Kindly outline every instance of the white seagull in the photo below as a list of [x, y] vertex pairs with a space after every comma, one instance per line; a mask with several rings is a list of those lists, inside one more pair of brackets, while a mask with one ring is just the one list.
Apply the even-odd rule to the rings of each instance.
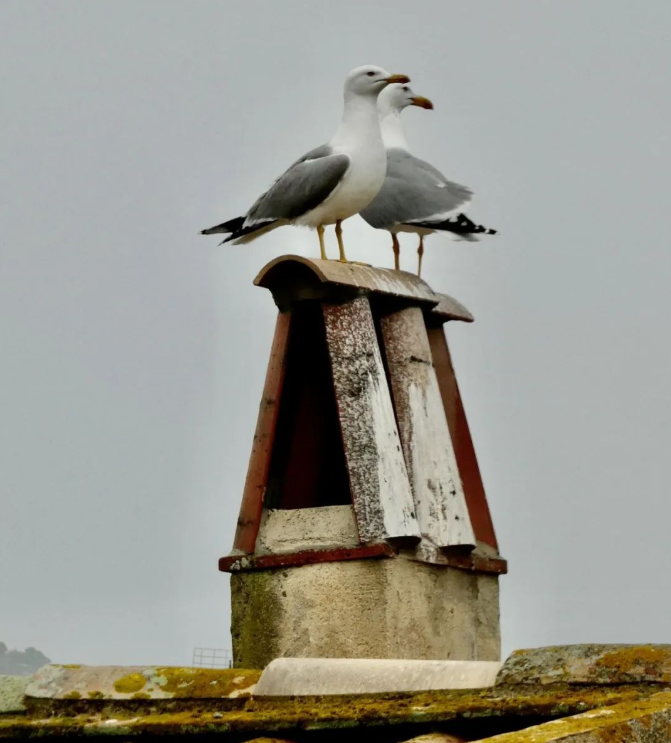
[[297, 161], [256, 201], [245, 215], [204, 230], [200, 234], [226, 233], [230, 236], [221, 242], [245, 243], [278, 227], [289, 224], [307, 226], [318, 230], [321, 259], [327, 259], [324, 244], [324, 225], [335, 224], [341, 262], [346, 260], [342, 237], [342, 221], [358, 213], [373, 200], [383, 184], [387, 165], [387, 157], [381, 134], [377, 105], [378, 94], [389, 84], [410, 82], [406, 75], [391, 74], [379, 67], [368, 65], [353, 69], [346, 78], [344, 88], [344, 110], [341, 124], [330, 142], [309, 152]]
[[417, 95], [405, 84], [393, 84], [384, 89], [378, 99], [378, 105], [382, 136], [387, 154], [387, 171], [383, 186], [373, 201], [361, 211], [361, 217], [373, 227], [389, 231], [392, 235], [395, 268], [399, 270], [399, 257], [400, 249], [397, 234], [401, 232], [410, 232], [419, 235], [418, 259], [418, 276], [421, 272], [424, 237], [437, 231], [449, 232], [457, 240], [478, 241], [477, 234], [496, 234], [496, 230], [488, 229], [473, 222], [459, 210], [471, 202], [473, 194], [470, 188], [448, 180], [435, 168], [409, 153], [400, 118], [401, 111], [408, 106], [417, 106], [427, 109], [433, 109], [433, 104], [426, 98]]

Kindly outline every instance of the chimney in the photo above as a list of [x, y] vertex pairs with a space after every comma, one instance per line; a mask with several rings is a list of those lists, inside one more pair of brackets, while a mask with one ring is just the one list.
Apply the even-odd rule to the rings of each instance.
[[271, 291], [279, 312], [233, 548], [219, 563], [220, 570], [231, 573], [233, 654], [235, 667], [262, 668], [278, 657], [378, 658], [492, 660], [500, 659], [498, 576], [506, 572], [506, 562], [501, 559], [443, 327], [451, 321], [473, 322], [470, 314], [457, 300], [433, 292], [425, 282], [410, 273], [285, 255], [266, 265], [254, 283]]

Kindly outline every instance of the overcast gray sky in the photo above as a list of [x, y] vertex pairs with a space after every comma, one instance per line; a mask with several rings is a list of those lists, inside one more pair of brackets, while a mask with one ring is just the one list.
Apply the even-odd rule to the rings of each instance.
[[[425, 278], [437, 289], [458, 297], [477, 316], [475, 325], [450, 325], [450, 340], [503, 554], [511, 570], [501, 581], [504, 648], [568, 642], [669, 642], [671, 544], [668, 465], [671, 448], [671, 266], [669, 208], [671, 160], [671, 3], [667, 0], [368, 1], [54, 0], [0, 2], [0, 343], [0, 638], [10, 646], [36, 645], [58, 663], [189, 663], [193, 645], [230, 647], [228, 577], [217, 572], [217, 561], [231, 546], [275, 315], [271, 297], [250, 283], [258, 269], [281, 252], [317, 255], [316, 236], [286, 227], [248, 246], [217, 248], [217, 238], [196, 236], [197, 230], [241, 213], [292, 160], [330, 138], [340, 118], [342, 78], [354, 66], [371, 63], [411, 75], [415, 92], [433, 98], [436, 111], [410, 110], [404, 116], [411, 148], [479, 196], [473, 215], [502, 234], [478, 245], [457, 245], [437, 236], [427, 242]], [[391, 266], [390, 240], [355, 218], [344, 225], [350, 257]], [[408, 235], [402, 254], [404, 267], [414, 267], [415, 238]]]

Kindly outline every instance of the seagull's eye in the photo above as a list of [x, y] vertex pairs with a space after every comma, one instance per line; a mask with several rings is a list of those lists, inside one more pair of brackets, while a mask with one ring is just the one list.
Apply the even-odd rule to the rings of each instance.
[[368, 77], [372, 77], [376, 74], [375, 73], [374, 71], [370, 71], [366, 73]]
[[401, 89], [406, 92], [409, 91], [409, 87], [407, 86], [405, 86]]

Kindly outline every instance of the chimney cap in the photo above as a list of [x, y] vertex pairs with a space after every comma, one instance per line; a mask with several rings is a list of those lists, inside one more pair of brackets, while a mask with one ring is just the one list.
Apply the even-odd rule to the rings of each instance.
[[358, 295], [375, 295], [388, 299], [397, 299], [413, 305], [420, 305], [428, 309], [438, 305], [441, 298], [419, 277], [410, 273], [360, 264], [346, 263], [335, 260], [311, 259], [295, 255], [284, 255], [273, 260], [263, 268], [254, 280], [254, 284], [270, 290], [280, 310], [286, 310], [297, 301], [305, 299], [326, 299], [331, 300], [348, 299]]
[[474, 317], [470, 311], [462, 304], [457, 300], [445, 294], [437, 294], [436, 296], [440, 301], [430, 312], [427, 319], [431, 325], [441, 325], [450, 320], [456, 320], [470, 323], [474, 321]]

